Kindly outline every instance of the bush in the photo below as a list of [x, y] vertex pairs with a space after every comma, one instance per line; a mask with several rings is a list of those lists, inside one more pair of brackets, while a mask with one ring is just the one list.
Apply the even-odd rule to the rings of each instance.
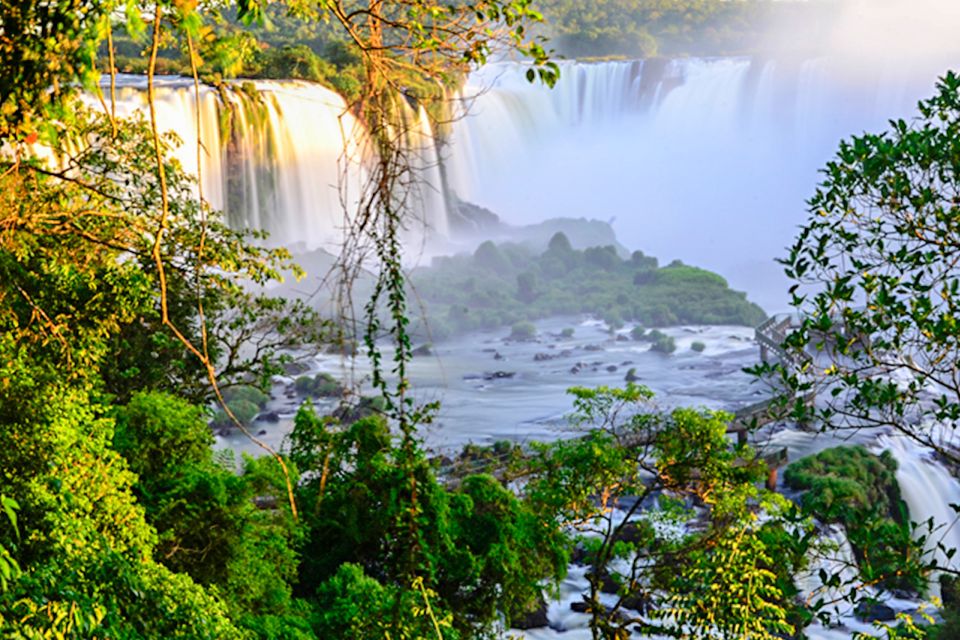
[[509, 274], [513, 267], [510, 261], [499, 247], [491, 241], [488, 240], [481, 244], [474, 253], [474, 261], [477, 266], [492, 271], [501, 275]]
[[571, 338], [573, 337], [575, 332], [573, 328], [565, 328], [560, 332], [560, 336], [563, 338]]
[[262, 408], [266, 405], [270, 398], [268, 394], [255, 387], [247, 385], [239, 385], [241, 386], [229, 387], [223, 391], [223, 397], [228, 402], [240, 400], [246, 400], [253, 403]]
[[[626, 260], [621, 259], [612, 247], [601, 247], [583, 251], [573, 249], [563, 235], [557, 234], [546, 251], [537, 257], [517, 244], [485, 242], [471, 255], [454, 256], [434, 261], [434, 266], [417, 269], [411, 279], [417, 295], [426, 303], [427, 317], [446, 320], [453, 331], [466, 332], [555, 316], [589, 314], [601, 317], [616, 330], [626, 321], [659, 327], [681, 324], [731, 324], [755, 326], [765, 318], [763, 311], [745, 299], [744, 294], [731, 290], [723, 278], [699, 268], [676, 265], [657, 270], [655, 259], [637, 254]], [[634, 286], [637, 273], [642, 273], [643, 287]]]
[[299, 376], [294, 383], [294, 387], [297, 393], [301, 395], [308, 395], [312, 392], [313, 386], [313, 379], [309, 376]]
[[642, 325], [638, 325], [632, 328], [630, 335], [633, 339], [637, 341], [641, 341], [645, 339], [646, 335], [646, 330]]
[[923, 592], [927, 585], [921, 567], [923, 555], [913, 539], [906, 506], [901, 498], [896, 476], [897, 463], [888, 450], [878, 456], [859, 445], [834, 447], [790, 464], [783, 477], [790, 488], [806, 490], [800, 501], [807, 512], [825, 522], [833, 522], [843, 525], [858, 561], [861, 578], [885, 587]]
[[663, 333], [657, 330], [652, 330], [648, 336], [648, 338], [652, 343], [651, 350], [657, 352], [668, 354], [672, 353], [676, 350], [676, 346], [674, 338]]
[[612, 310], [604, 315], [604, 320], [610, 332], [612, 333], [623, 327], [624, 323], [623, 319], [619, 313], [615, 310]]
[[[260, 411], [260, 409], [255, 403], [245, 399], [238, 399], [226, 402], [227, 406], [239, 422], [245, 426], [250, 424]], [[212, 425], [217, 428], [221, 428], [233, 426], [233, 422], [225, 411], [219, 409], [214, 416]]]
[[256, 77], [293, 79], [321, 82], [335, 73], [332, 66], [318, 56], [306, 45], [289, 45], [279, 48], [271, 48], [261, 52], [255, 57], [255, 63], [259, 68]]
[[694, 341], [691, 345], [691, 350], [698, 353], [702, 353], [707, 348], [704, 342], [698, 341]]
[[304, 376], [298, 377], [294, 383], [294, 387], [299, 395], [321, 398], [340, 397], [343, 393], [343, 387], [330, 373], [318, 373], [315, 377]]
[[529, 322], [518, 322], [513, 325], [509, 339], [519, 341], [530, 341], [536, 339], [537, 331], [535, 325]]

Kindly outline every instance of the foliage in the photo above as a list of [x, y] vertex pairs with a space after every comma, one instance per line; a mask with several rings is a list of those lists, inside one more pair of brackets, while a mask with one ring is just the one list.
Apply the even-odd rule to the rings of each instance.
[[779, 374], [790, 390], [802, 393], [818, 389], [826, 402], [814, 409], [795, 408], [797, 416], [826, 428], [847, 429], [889, 427], [906, 434], [955, 464], [960, 458], [952, 447], [944, 446], [960, 420], [960, 393], [953, 382], [954, 364], [960, 356], [956, 334], [960, 281], [952, 265], [959, 251], [956, 156], [960, 144], [960, 76], [950, 72], [939, 81], [936, 95], [919, 103], [919, 117], [913, 121], [894, 120], [886, 133], [860, 135], [842, 143], [835, 159], [826, 165], [824, 182], [810, 202], [810, 217], [784, 261], [787, 275], [795, 282], [793, 302], [804, 322], [788, 336], [785, 346], [793, 352], [813, 348], [825, 365], [802, 377]]
[[[453, 631], [468, 636], [483, 633], [502, 614], [508, 620], [525, 612], [539, 597], [542, 580], [559, 580], [566, 568], [563, 539], [558, 529], [547, 524], [491, 476], [468, 476], [455, 491], [439, 485], [425, 457], [417, 451], [412, 462], [416, 492], [412, 501], [403, 489], [408, 486], [411, 461], [403, 459], [404, 451], [395, 446], [383, 417], [367, 417], [341, 430], [333, 421], [317, 418], [310, 408], [303, 408], [298, 414], [291, 440], [291, 458], [304, 473], [297, 500], [304, 506], [306, 534], [300, 571], [300, 589], [305, 596], [318, 590], [317, 610], [326, 611], [321, 627], [373, 637], [387, 627], [392, 635], [401, 632], [410, 614], [409, 604], [422, 596], [411, 589], [415, 575], [436, 596], [430, 600], [438, 618], [450, 617]], [[365, 615], [371, 611], [390, 611], [377, 622]]]
[[509, 339], [519, 341], [529, 341], [536, 338], [537, 332], [535, 325], [529, 322], [517, 322], [512, 327]]
[[328, 373], [319, 373], [312, 377], [306, 376], [299, 377], [294, 381], [294, 386], [298, 394], [316, 397], [338, 397], [342, 395], [344, 391], [343, 387], [338, 380]]
[[746, 300], [745, 294], [730, 290], [721, 276], [696, 268], [678, 264], [657, 269], [656, 260], [638, 252], [622, 261], [613, 247], [574, 250], [565, 235], [558, 233], [551, 239], [548, 250], [537, 256], [519, 245], [484, 243], [472, 255], [435, 258], [431, 267], [417, 269], [411, 275], [412, 287], [425, 304], [425, 315], [434, 337], [460, 332], [486, 329], [558, 315], [595, 314], [619, 328], [624, 321], [635, 321], [647, 326], [667, 326], [679, 324], [733, 324], [755, 326], [766, 316], [758, 306]]
[[417, 591], [393, 586], [384, 586], [375, 579], [365, 575], [363, 568], [355, 564], [346, 563], [339, 566], [337, 573], [319, 587], [317, 597], [324, 605], [317, 615], [314, 627], [318, 638], [355, 638], [359, 640], [379, 640], [385, 637], [408, 639], [438, 637], [455, 639], [461, 636], [451, 628], [450, 616], [445, 616], [442, 621], [442, 633], [438, 635]]
[[659, 54], [672, 55], [682, 54], [709, 55], [739, 53], [755, 45], [761, 30], [760, 20], [765, 14], [758, 9], [763, 3], [752, 2], [713, 0], [601, 0], [586, 5], [569, 0], [544, 0], [541, 5], [548, 23], [554, 31], [561, 51], [572, 56], [602, 56], [617, 55], [649, 57]]
[[691, 350], [698, 353], [705, 351], [706, 347], [705, 343], [701, 341], [693, 341], [691, 344]]
[[237, 385], [223, 390], [223, 396], [225, 401], [244, 400], [249, 402], [261, 409], [265, 407], [271, 397], [259, 388], [248, 385]]
[[[784, 553], [794, 541], [802, 548], [804, 543], [783, 526], [783, 499], [755, 487], [764, 471], [746, 448], [731, 449], [725, 434], [730, 415], [682, 408], [662, 415], [647, 406], [652, 395], [642, 387], [629, 385], [624, 389], [573, 389], [575, 409], [571, 423], [588, 430], [585, 436], [537, 446], [525, 492], [535, 506], [588, 537], [580, 539], [591, 565], [588, 575], [591, 589], [584, 596], [594, 638], [621, 638], [631, 629], [651, 634], [693, 633], [696, 638], [719, 632], [722, 637], [775, 638], [775, 633], [792, 631], [786, 615], [794, 608], [782, 586], [802, 564], [803, 552]], [[659, 494], [661, 510], [650, 510], [646, 503]], [[615, 596], [613, 606], [601, 603], [602, 590]], [[761, 527], [760, 513], [768, 522]]]
[[169, 465], [193, 465], [209, 459], [213, 436], [207, 427], [203, 410], [175, 397], [153, 392], [141, 392], [134, 396], [127, 405], [116, 408], [116, 427], [113, 439], [113, 448], [125, 457], [132, 471], [144, 479], [157, 479], [163, 476]]
[[[951, 72], [938, 81], [936, 95], [920, 102], [916, 119], [890, 121], [887, 131], [856, 136], [841, 143], [837, 156], [823, 169], [824, 180], [809, 203], [809, 217], [782, 263], [792, 284], [792, 302], [802, 323], [790, 330], [782, 346], [794, 362], [809, 362], [798, 370], [767, 364], [753, 369], [784, 391], [782, 401], [790, 410], [788, 418], [825, 430], [891, 429], [915, 440], [954, 466], [960, 459], [952, 442], [960, 414], [960, 397], [953, 381], [958, 354], [955, 333], [958, 281], [952, 265], [957, 253], [957, 177], [955, 160], [960, 137], [960, 77]], [[914, 537], [922, 541], [930, 536], [913, 532], [896, 500], [884, 500], [878, 510], [838, 506], [857, 556], [871, 555], [860, 563], [866, 579], [922, 590], [933, 561], [916, 553]], [[872, 485], [860, 470], [847, 469], [844, 476], [821, 481], [859, 504]], [[933, 529], [949, 524], [927, 521], [921, 527]], [[816, 393], [816, 405], [797, 401]]]
[[96, 80], [96, 72], [91, 63], [96, 54], [96, 45], [103, 22], [114, 3], [90, 0], [50, 3], [32, 0], [24, 2], [4, 2], [2, 8], [4, 37], [0, 40], [0, 118], [0, 139], [26, 139], [44, 124], [43, 120], [58, 111], [76, 81], [88, 87]]
[[[9, 550], [22, 571], [0, 600], [0, 622], [6, 631], [137, 637], [240, 637], [219, 598], [204, 591], [188, 577], [170, 572], [151, 558], [156, 536], [131, 492], [135, 478], [119, 455], [109, 448], [114, 428], [93, 396], [79, 389], [22, 376], [30, 369], [6, 368], [3, 394], [16, 393], [21, 413], [11, 414], [7, 408], [0, 419], [0, 433], [20, 444], [5, 451], [3, 487], [19, 503], [18, 535], [10, 535], [9, 529], [0, 529], [0, 545]], [[6, 397], [1, 406], [13, 408]]]
[[805, 510], [822, 521], [842, 524], [857, 557], [860, 575], [865, 582], [887, 588], [925, 592], [927, 579], [922, 544], [915, 541], [906, 505], [901, 498], [895, 474], [898, 465], [888, 450], [877, 456], [860, 446], [842, 446], [829, 449], [791, 464], [784, 475], [785, 482], [793, 488], [805, 490], [801, 501]]
[[297, 537], [287, 514], [263, 512], [254, 507], [253, 495], [283, 498], [283, 483], [269, 460], [247, 460], [245, 473], [238, 477], [233, 465], [225, 466], [215, 462], [211, 449], [212, 437], [201, 410], [173, 396], [154, 392], [137, 394], [128, 405], [119, 409], [115, 445], [140, 478], [133, 488], [158, 536], [156, 551], [165, 566], [174, 571], [187, 574], [202, 585], [216, 585], [235, 613], [246, 612], [245, 624], [255, 624], [257, 614], [283, 615], [291, 611], [291, 586], [298, 561], [292, 547]]
[[668, 354], [672, 353], [676, 350], [676, 346], [674, 338], [659, 331], [654, 329], [644, 337], [644, 340], [651, 342], [651, 350], [657, 352]]

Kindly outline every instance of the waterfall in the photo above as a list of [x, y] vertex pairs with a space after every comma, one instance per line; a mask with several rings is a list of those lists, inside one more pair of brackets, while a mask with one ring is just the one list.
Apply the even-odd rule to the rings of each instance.
[[[954, 549], [960, 551], [960, 523], [957, 512], [949, 505], [960, 505], [960, 481], [951, 475], [945, 466], [937, 461], [930, 450], [903, 436], [881, 436], [876, 443], [876, 450], [889, 449], [898, 463], [897, 478], [903, 498], [914, 521], [922, 524], [931, 517], [935, 526], [932, 532], [921, 526], [917, 535], [927, 535], [926, 550], [931, 553], [941, 567], [957, 568], [957, 562], [947, 557], [943, 550]], [[939, 584], [935, 576], [931, 583], [931, 590], [934, 595], [939, 595]]]
[[[773, 259], [781, 256], [805, 216], [805, 204], [820, 179], [818, 171], [833, 155], [841, 139], [863, 131], [885, 129], [889, 118], [912, 116], [917, 100], [933, 94], [935, 81], [949, 66], [932, 62], [896, 65], [887, 60], [852, 69], [836, 58], [725, 58], [561, 63], [561, 79], [553, 90], [526, 81], [526, 65], [506, 62], [490, 64], [471, 75], [456, 101], [461, 117], [444, 130], [442, 145], [435, 144], [430, 122], [422, 108], [409, 107], [407, 145], [422, 188], [413, 197], [425, 230], [414, 237], [443, 236], [447, 230], [447, 189], [517, 225], [559, 216], [610, 219], [622, 243], [670, 261], [675, 257], [719, 272], [771, 312], [785, 308], [787, 285]], [[306, 82], [256, 81], [261, 98], [250, 97], [238, 82], [222, 96], [209, 87], [201, 90], [204, 191], [213, 205], [224, 208], [232, 225], [268, 230], [276, 243], [335, 248], [342, 237], [343, 205], [354, 203], [362, 177], [358, 156], [364, 134], [336, 93]], [[179, 154], [185, 167], [195, 171], [195, 103], [189, 80], [161, 80], [157, 93], [161, 127], [176, 131], [184, 141]], [[121, 81], [121, 108], [127, 113], [144, 107], [143, 79], [125, 76]]]
[[622, 243], [669, 261], [674, 258], [716, 270], [770, 311], [785, 309], [787, 285], [773, 259], [781, 256], [805, 217], [805, 204], [820, 180], [819, 171], [834, 154], [841, 139], [868, 130], [883, 130], [890, 118], [912, 116], [917, 100], [933, 94], [936, 78], [949, 67], [932, 63], [899, 68], [886, 62], [853, 71], [837, 58], [722, 58], [561, 64], [561, 78], [553, 90], [525, 81], [526, 66], [508, 63], [491, 64], [473, 75], [463, 93], [463, 108], [472, 115], [456, 123], [449, 146], [450, 184], [460, 197], [495, 211], [512, 223], [528, 223], [557, 216], [611, 219]]
[[[173, 131], [182, 141], [175, 154], [187, 172], [197, 174], [197, 141], [202, 145], [200, 172], [204, 196], [214, 208], [223, 210], [232, 227], [268, 231], [272, 242], [296, 249], [326, 248], [335, 251], [342, 241], [345, 224], [344, 208], [354, 207], [361, 193], [364, 172], [365, 133], [339, 95], [317, 84], [289, 81], [256, 81], [251, 92], [244, 82], [229, 85], [221, 91], [203, 85], [199, 95], [200, 131], [196, 127], [197, 104], [192, 82], [181, 79], [158, 79], [156, 103], [160, 131]], [[408, 233], [409, 239], [447, 232], [447, 217], [437, 154], [430, 123], [424, 108], [407, 107], [407, 152], [419, 186], [408, 200], [416, 221]], [[121, 76], [118, 94], [118, 114], [125, 117], [146, 108], [145, 81], [139, 77]]]

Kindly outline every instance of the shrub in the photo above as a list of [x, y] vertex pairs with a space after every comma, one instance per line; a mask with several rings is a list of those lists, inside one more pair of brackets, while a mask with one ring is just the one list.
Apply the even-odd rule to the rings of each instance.
[[512, 269], [511, 263], [498, 246], [489, 240], [481, 244], [474, 253], [474, 261], [476, 265], [485, 269], [493, 271], [501, 275], [509, 274]]
[[611, 333], [623, 327], [624, 323], [623, 319], [619, 313], [615, 310], [611, 310], [604, 315], [604, 321], [607, 325], [608, 329]]
[[315, 377], [304, 376], [298, 377], [294, 383], [294, 387], [298, 394], [306, 396], [317, 397], [340, 397], [343, 393], [343, 387], [330, 373], [318, 373]]
[[560, 332], [560, 336], [563, 338], [569, 338], [573, 337], [575, 332], [573, 328], [565, 328]]
[[259, 67], [258, 77], [296, 79], [318, 82], [323, 81], [326, 77], [334, 75], [331, 65], [319, 57], [306, 45], [290, 45], [279, 48], [270, 48], [258, 53], [255, 62]]
[[647, 338], [652, 342], [651, 350], [662, 353], [667, 354], [673, 353], [676, 349], [675, 339], [657, 330], [652, 330]]
[[532, 271], [526, 271], [517, 275], [517, 296], [519, 300], [528, 304], [533, 302], [540, 296], [540, 290], [539, 279], [536, 272]]
[[691, 350], [698, 353], [702, 353], [706, 348], [706, 344], [701, 341], [694, 341], [691, 345]]
[[255, 387], [247, 385], [238, 385], [240, 386], [230, 387], [223, 391], [223, 397], [228, 402], [239, 400], [246, 400], [255, 404], [262, 409], [269, 400], [269, 395]]
[[513, 325], [509, 339], [519, 341], [529, 341], [535, 339], [537, 332], [535, 325], [529, 322], [518, 322]]
[[784, 475], [785, 482], [792, 488], [805, 490], [801, 502], [807, 512], [823, 521], [838, 523], [844, 526], [857, 559], [861, 578], [887, 588], [896, 588], [922, 592], [927, 586], [921, 567], [923, 555], [913, 539], [906, 506], [901, 498], [896, 476], [897, 463], [888, 450], [877, 456], [860, 445], [836, 447], [802, 459], [790, 465]]
[[[227, 406], [239, 422], [244, 425], [249, 425], [260, 411], [260, 408], [254, 403], [249, 400], [243, 399], [237, 399], [232, 401], [227, 401]], [[232, 426], [233, 422], [224, 410], [219, 409], [214, 416], [212, 423], [214, 427], [220, 428]]]
[[642, 325], [638, 325], [632, 328], [630, 335], [633, 339], [637, 341], [641, 341], [645, 339], [646, 335], [646, 330]]
[[551, 238], [548, 244], [548, 251], [565, 254], [573, 251], [572, 246], [567, 236], [562, 232], [557, 231]]

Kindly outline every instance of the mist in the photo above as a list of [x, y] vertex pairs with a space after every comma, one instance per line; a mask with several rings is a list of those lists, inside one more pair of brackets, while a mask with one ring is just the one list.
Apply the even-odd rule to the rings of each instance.
[[556, 216], [610, 219], [622, 244], [670, 260], [675, 258], [717, 271], [771, 313], [787, 309], [787, 283], [774, 259], [783, 255], [805, 217], [805, 201], [815, 192], [820, 170], [833, 155], [840, 141], [854, 134], [885, 129], [888, 119], [912, 117], [918, 100], [933, 94], [937, 77], [960, 64], [960, 46], [952, 30], [960, 23], [960, 7], [946, 1], [897, 2], [859, 1], [813, 3], [768, 22], [761, 51], [750, 57], [564, 64], [561, 82], [552, 90], [527, 84], [518, 68], [509, 64], [489, 66], [471, 78], [471, 90], [481, 94], [471, 102], [471, 116], [459, 123], [453, 136], [451, 170], [457, 195], [495, 211], [511, 223], [529, 223]]

